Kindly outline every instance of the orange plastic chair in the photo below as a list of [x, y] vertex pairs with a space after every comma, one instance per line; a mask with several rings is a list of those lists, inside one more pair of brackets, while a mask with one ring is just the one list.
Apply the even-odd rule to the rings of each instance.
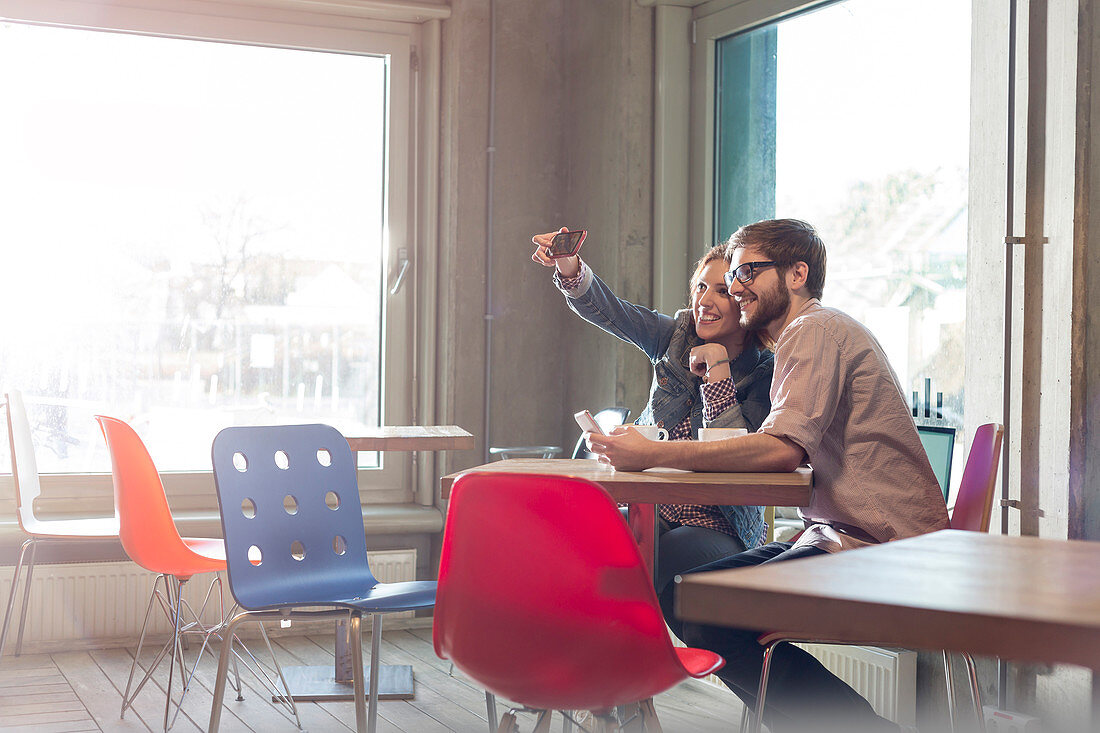
[[[116, 418], [96, 416], [111, 454], [115, 504], [120, 520], [119, 537], [126, 554], [139, 566], [158, 575], [153, 585], [135, 657], [123, 696], [122, 716], [163, 659], [170, 654], [170, 666], [163, 724], [166, 731], [174, 722], [175, 714], [170, 721], [173, 681], [178, 668], [183, 688], [175, 709], [177, 715], [199, 662], [211, 639], [218, 638], [224, 643], [240, 643], [239, 638], [221, 639], [227, 616], [222, 600], [221, 578], [216, 576], [208, 588], [201, 608], [196, 613], [182, 597], [183, 586], [196, 574], [226, 571], [224, 540], [216, 538], [182, 538], [176, 529], [159, 474], [143, 442], [129, 425]], [[159, 652], [132, 693], [131, 689], [153, 607], [159, 603], [173, 625], [173, 635]], [[190, 672], [186, 673], [182, 637], [187, 634], [201, 635], [202, 643]], [[200, 619], [216, 588], [221, 622], [212, 626], [205, 626]], [[254, 671], [258, 679], [274, 689], [275, 694], [290, 710], [301, 727], [293, 700]], [[237, 699], [242, 700], [239, 673], [236, 680]], [[281, 681], [282, 672], [275, 660], [275, 667]], [[260, 629], [266, 643], [267, 637], [261, 624]]]
[[[644, 561], [613, 500], [601, 487], [585, 480], [533, 474], [466, 473], [454, 481], [442, 545], [433, 630], [434, 650], [492, 693], [539, 711], [540, 725], [547, 725], [550, 711], [590, 710], [605, 720], [615, 707], [641, 701], [642, 722], [657, 722], [650, 698], [687, 678], [706, 676], [723, 666], [722, 657], [705, 650], [673, 647]], [[501, 718], [500, 732], [515, 729], [514, 710]]]
[[44, 543], [83, 541], [94, 542], [117, 541], [119, 522], [117, 517], [61, 519], [49, 520], [37, 517], [34, 510], [34, 502], [42, 493], [32, 439], [32, 433], [21, 392], [13, 390], [6, 395], [7, 421], [17, 513], [16, 517], [20, 527], [29, 537], [22, 545], [14, 571], [3, 627], [0, 631], [0, 660], [2, 658], [11, 621], [21, 568], [27, 567], [15, 652], [15, 656], [20, 656], [37, 546]]
[[[996, 423], [982, 424], [975, 433], [964, 469], [956, 502], [950, 514], [949, 525], [951, 529], [986, 532], [989, 527], [995, 487], [1000, 461], [1003, 426]], [[784, 642], [806, 642], [824, 644], [848, 644], [852, 643], [817, 639], [795, 632], [783, 631], [764, 634], [758, 640], [765, 648], [754, 723], [754, 733], [759, 733], [766, 695], [768, 678], [773, 652], [777, 645]], [[971, 655], [964, 652], [962, 656], [967, 667], [972, 699], [979, 729], [984, 733], [985, 726], [975, 665]], [[956, 710], [950, 655], [946, 649], [943, 653], [951, 731], [955, 730]], [[890, 644], [888, 639], [870, 639], [863, 641], [865, 645]], [[745, 730], [746, 717], [742, 715], [741, 731]]]

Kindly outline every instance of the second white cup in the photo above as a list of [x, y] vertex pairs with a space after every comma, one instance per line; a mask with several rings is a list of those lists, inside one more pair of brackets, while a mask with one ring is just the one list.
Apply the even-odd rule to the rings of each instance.
[[616, 427], [623, 428], [632, 428], [636, 430], [649, 440], [662, 441], [668, 440], [669, 435], [666, 429], [653, 425], [646, 425], [624, 424]]
[[708, 441], [721, 440], [729, 438], [748, 434], [748, 430], [743, 428], [700, 428], [698, 432], [698, 441]]

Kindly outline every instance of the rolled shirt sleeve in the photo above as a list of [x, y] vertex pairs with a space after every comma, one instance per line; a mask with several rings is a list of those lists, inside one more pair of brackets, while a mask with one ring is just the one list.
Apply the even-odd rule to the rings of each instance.
[[812, 463], [826, 433], [836, 416], [837, 407], [843, 393], [846, 377], [840, 346], [832, 335], [815, 323], [795, 322], [789, 326], [776, 350], [775, 367], [770, 394], [772, 409], [760, 428], [760, 432], [787, 438], [802, 447]]
[[717, 416], [737, 403], [737, 394], [734, 382], [730, 377], [711, 383], [705, 383], [700, 386], [700, 390], [703, 407], [703, 418], [706, 423], [714, 420]]

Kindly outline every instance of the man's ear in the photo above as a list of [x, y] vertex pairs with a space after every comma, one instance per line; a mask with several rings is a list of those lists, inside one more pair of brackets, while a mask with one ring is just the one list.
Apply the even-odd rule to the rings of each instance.
[[799, 261], [787, 268], [787, 285], [790, 290], [797, 290], [805, 287], [808, 278], [809, 270], [807, 263]]

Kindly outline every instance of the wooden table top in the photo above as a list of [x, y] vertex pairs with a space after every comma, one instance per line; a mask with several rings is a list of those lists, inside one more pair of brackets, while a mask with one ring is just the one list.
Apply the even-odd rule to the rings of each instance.
[[[721, 473], [672, 471], [668, 469], [639, 472], [623, 472], [591, 459], [506, 459], [471, 468], [466, 471], [545, 473], [583, 478], [598, 484], [608, 491], [615, 500], [624, 502], [792, 506], [806, 506], [809, 502], [812, 484], [812, 470], [804, 467], [788, 473]], [[453, 480], [466, 470], [441, 477], [442, 497], [448, 497]]]
[[473, 435], [458, 426], [383, 426], [362, 432], [362, 436], [346, 437], [352, 451], [426, 451], [449, 450], [467, 450], [476, 448], [476, 442]]
[[831, 640], [949, 650], [1047, 663], [1070, 663], [1100, 669], [1100, 543], [1003, 536], [953, 530], [945, 530], [922, 536], [834, 554], [756, 567], [685, 576], [677, 592], [677, 616], [693, 621], [771, 631], [792, 630]]

